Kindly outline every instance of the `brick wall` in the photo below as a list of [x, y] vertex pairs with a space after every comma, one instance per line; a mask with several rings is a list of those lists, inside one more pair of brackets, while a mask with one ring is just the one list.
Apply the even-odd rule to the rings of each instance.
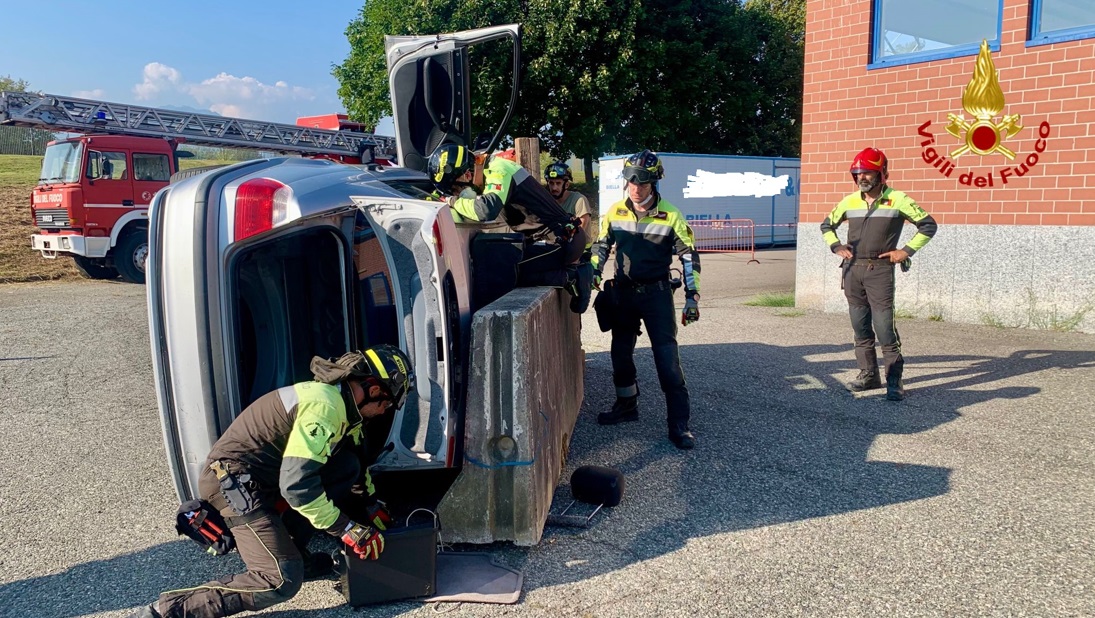
[[[976, 55], [867, 71], [870, 51], [871, 3], [866, 0], [808, 0], [805, 70], [800, 222], [820, 222], [839, 199], [855, 189], [847, 172], [852, 156], [867, 145], [881, 148], [890, 159], [890, 185], [910, 194], [942, 224], [1037, 225], [1095, 226], [1095, 200], [1091, 199], [1095, 183], [1095, 38], [1026, 48], [1029, 0], [1004, 0], [1001, 50], [992, 54], [1006, 102], [1002, 114], [1020, 114], [1024, 129], [1002, 143], [1017, 154], [1014, 162], [997, 153], [982, 157], [971, 152], [953, 160], [948, 153], [965, 143], [945, 132], [948, 114], [964, 114], [961, 95], [974, 73]], [[948, 178], [924, 161], [925, 139], [917, 130], [927, 121], [936, 143], [932, 146], [956, 166]], [[1012, 175], [1002, 184], [1000, 170], [1018, 167], [1027, 156], [1035, 152], [1041, 123], [1048, 123], [1048, 136], [1034, 166], [1023, 177]], [[967, 173], [974, 177], [993, 177], [993, 188], [961, 185], [960, 176]]]

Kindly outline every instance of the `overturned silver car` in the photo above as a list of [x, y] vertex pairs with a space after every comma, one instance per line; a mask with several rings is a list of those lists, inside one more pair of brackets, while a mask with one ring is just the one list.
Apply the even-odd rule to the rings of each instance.
[[[539, 538], [581, 397], [582, 353], [577, 335], [577, 317], [568, 312], [560, 291], [548, 288], [519, 289], [512, 300], [477, 313], [471, 246], [479, 236], [504, 231], [503, 224], [456, 224], [446, 204], [429, 199], [433, 187], [423, 172], [429, 153], [446, 138], [471, 143], [467, 48], [486, 41], [510, 41], [515, 58], [514, 89], [519, 61], [519, 27], [512, 25], [432, 37], [388, 37], [387, 52], [400, 167], [358, 166], [295, 158], [248, 161], [189, 177], [158, 192], [151, 205], [148, 289], [153, 364], [169, 465], [180, 499], [195, 497], [198, 475], [213, 444], [242, 409], [270, 390], [311, 378], [309, 362], [314, 354], [327, 357], [386, 342], [406, 350], [415, 364], [416, 390], [384, 431], [371, 428], [374, 480], [384, 498], [442, 511], [449, 539], [474, 541], [511, 540], [530, 545]], [[530, 354], [530, 334], [520, 329], [556, 330], [555, 359]], [[534, 363], [568, 363], [531, 387], [508, 371]], [[570, 394], [544, 406], [542, 389], [557, 387], [550, 380], [564, 380]], [[509, 109], [487, 148], [496, 145], [509, 118]], [[499, 334], [498, 310], [506, 314], [506, 333]]]

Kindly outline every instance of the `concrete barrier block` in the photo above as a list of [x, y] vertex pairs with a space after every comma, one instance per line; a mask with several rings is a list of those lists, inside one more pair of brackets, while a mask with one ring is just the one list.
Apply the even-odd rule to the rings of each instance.
[[565, 464], [569, 442], [583, 398], [584, 356], [580, 338], [580, 316], [569, 311], [569, 294], [554, 288], [517, 288], [473, 315], [471, 365], [465, 420], [465, 454], [462, 471], [438, 507], [445, 541], [471, 543], [510, 541], [522, 546], [534, 546], [541, 538], [552, 497]]

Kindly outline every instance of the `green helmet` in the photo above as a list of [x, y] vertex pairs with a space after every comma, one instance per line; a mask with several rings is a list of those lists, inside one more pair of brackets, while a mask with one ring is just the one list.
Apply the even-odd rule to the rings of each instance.
[[544, 176], [546, 181], [556, 180], [574, 181], [568, 165], [562, 161], [556, 161], [545, 168]]
[[446, 194], [451, 191], [455, 181], [474, 165], [474, 155], [464, 146], [449, 143], [441, 145], [432, 153], [428, 162], [427, 172], [438, 190]]
[[664, 177], [664, 168], [657, 154], [649, 150], [645, 150], [631, 156], [626, 160], [623, 172], [623, 177], [626, 181], [644, 184], [656, 182]]

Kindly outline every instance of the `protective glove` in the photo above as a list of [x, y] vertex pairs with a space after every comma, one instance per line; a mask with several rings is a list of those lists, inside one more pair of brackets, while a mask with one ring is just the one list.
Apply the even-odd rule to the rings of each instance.
[[350, 521], [340, 538], [346, 545], [363, 560], [371, 559], [376, 560], [384, 549], [385, 545], [384, 537], [376, 528]]
[[684, 326], [689, 325], [699, 320], [700, 315], [698, 305], [698, 298], [694, 295], [686, 299], [685, 305], [682, 312], [681, 323]]
[[567, 241], [570, 241], [575, 235], [577, 227], [572, 219], [572, 221], [564, 226], [563, 238]]
[[391, 524], [393, 520], [384, 502], [378, 500], [373, 505], [369, 506], [366, 510], [367, 515], [375, 528], [381, 531], [386, 531]]
[[600, 272], [595, 271], [593, 278], [593, 288], [599, 291], [602, 291], [602, 277]]

